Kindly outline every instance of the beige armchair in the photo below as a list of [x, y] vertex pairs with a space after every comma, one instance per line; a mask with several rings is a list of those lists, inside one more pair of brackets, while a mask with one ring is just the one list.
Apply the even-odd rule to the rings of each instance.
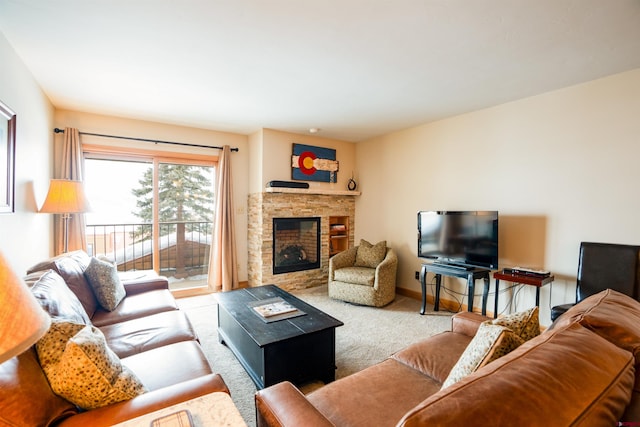
[[397, 262], [397, 257], [391, 248], [387, 248], [385, 241], [373, 245], [361, 239], [360, 245], [339, 253], [329, 259], [328, 293], [330, 298], [336, 299], [352, 303], [370, 306], [381, 307], [393, 301], [395, 297]]

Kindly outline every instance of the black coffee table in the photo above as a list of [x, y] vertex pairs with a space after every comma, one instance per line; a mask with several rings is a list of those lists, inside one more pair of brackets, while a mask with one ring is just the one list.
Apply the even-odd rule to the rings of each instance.
[[[314, 380], [320, 380], [326, 383], [335, 380], [335, 328], [344, 324], [340, 321], [317, 309], [274, 285], [259, 286], [215, 294], [218, 300], [218, 329], [219, 341], [229, 347], [245, 369], [259, 390], [285, 380], [298, 384]], [[252, 310], [257, 301], [268, 300], [274, 298], [281, 298], [305, 314], [268, 323]]]

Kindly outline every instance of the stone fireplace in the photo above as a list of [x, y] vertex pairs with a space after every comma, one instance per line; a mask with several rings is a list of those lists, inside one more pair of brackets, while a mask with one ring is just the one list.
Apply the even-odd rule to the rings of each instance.
[[[252, 287], [268, 284], [275, 284], [286, 290], [302, 289], [326, 284], [328, 277], [329, 243], [329, 216], [349, 216], [349, 246], [353, 247], [354, 237], [355, 195], [360, 194], [353, 192], [313, 192], [309, 190], [279, 189], [268, 188], [266, 192], [250, 194], [248, 204], [248, 285]], [[320, 231], [318, 264], [313, 268], [296, 271], [291, 271], [274, 274], [274, 222], [276, 218], [280, 219], [311, 218], [318, 218]], [[275, 250], [275, 257], [283, 248], [282, 246]], [[303, 249], [307, 257], [312, 254], [306, 253], [307, 249]], [[297, 255], [292, 248], [291, 252]]]

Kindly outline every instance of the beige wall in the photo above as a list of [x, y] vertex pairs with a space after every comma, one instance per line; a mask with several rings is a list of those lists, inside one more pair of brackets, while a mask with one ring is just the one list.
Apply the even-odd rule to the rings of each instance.
[[[417, 291], [420, 286], [413, 273], [421, 266], [416, 254], [416, 213], [420, 210], [498, 210], [501, 216], [500, 229], [501, 266], [527, 265], [551, 270], [558, 279], [553, 285], [552, 304], [573, 301], [578, 251], [580, 241], [597, 241], [634, 244], [640, 244], [640, 199], [638, 195], [640, 147], [640, 69], [387, 135], [357, 144], [356, 155], [362, 193], [356, 203], [356, 241], [363, 237], [375, 241], [385, 239], [398, 251], [400, 260], [398, 286]], [[548, 323], [550, 286], [546, 286], [541, 293], [541, 321]], [[533, 305], [533, 288], [527, 287], [518, 294], [517, 303], [520, 308]], [[464, 292], [463, 285], [452, 281], [451, 286]], [[500, 306], [509, 298], [501, 296]]]
[[292, 181], [291, 172], [292, 143], [311, 145], [328, 148], [336, 150], [336, 157], [339, 162], [339, 170], [336, 183], [309, 182], [311, 188], [330, 190], [346, 190], [348, 181], [355, 168], [355, 143], [325, 138], [319, 136], [296, 134], [268, 129], [264, 129], [251, 136], [252, 175], [250, 193], [262, 192], [268, 182], [273, 180]]
[[[55, 110], [55, 126], [60, 128], [69, 127], [75, 127], [84, 132], [182, 142], [203, 145], [219, 146], [226, 145], [239, 148], [239, 152], [232, 152], [232, 166], [237, 247], [238, 251], [239, 281], [247, 281], [247, 206], [249, 167], [249, 146], [247, 136], [236, 134], [136, 120], [71, 111], [61, 110]], [[157, 145], [149, 143], [81, 135], [82, 143], [115, 146], [124, 146], [141, 149], [180, 152], [189, 152], [194, 154], [218, 156], [219, 151], [205, 148], [197, 148], [168, 145]], [[59, 134], [55, 138], [56, 146], [62, 143], [63, 135]], [[46, 195], [46, 191], [41, 196], [43, 200]]]
[[249, 194], [261, 192], [264, 187], [264, 183], [262, 183], [263, 171], [263, 129], [250, 135], [248, 139], [249, 147]]
[[0, 99], [16, 113], [17, 119], [15, 178], [15, 214], [0, 214], [0, 249], [18, 274], [23, 275], [27, 268], [44, 258], [48, 257], [52, 250], [51, 233], [52, 215], [36, 213], [41, 203], [35, 195], [47, 192], [49, 180], [52, 174], [53, 107], [32, 76], [3, 35], [0, 32]]

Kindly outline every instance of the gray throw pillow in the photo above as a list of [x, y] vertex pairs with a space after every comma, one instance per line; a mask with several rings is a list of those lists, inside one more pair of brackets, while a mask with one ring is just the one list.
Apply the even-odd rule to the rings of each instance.
[[80, 301], [67, 285], [62, 277], [53, 270], [46, 270], [40, 277], [31, 287], [31, 291], [42, 308], [53, 318], [59, 318], [68, 320], [83, 324], [91, 324], [90, 319]]
[[106, 310], [113, 311], [125, 296], [126, 292], [122, 283], [117, 273], [117, 269], [115, 265], [109, 262], [99, 260], [93, 256], [84, 273], [95, 294], [96, 298], [101, 306]]

